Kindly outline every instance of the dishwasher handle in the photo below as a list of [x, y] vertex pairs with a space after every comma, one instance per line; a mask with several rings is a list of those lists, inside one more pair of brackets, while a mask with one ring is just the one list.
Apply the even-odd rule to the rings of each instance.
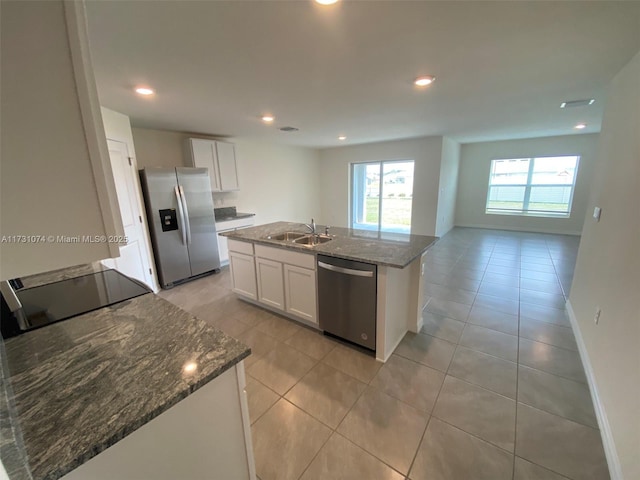
[[336, 272], [354, 276], [367, 277], [373, 277], [374, 272], [370, 271], [365, 271], [346, 268], [333, 265], [320, 261], [318, 261], [318, 266], [325, 269]]

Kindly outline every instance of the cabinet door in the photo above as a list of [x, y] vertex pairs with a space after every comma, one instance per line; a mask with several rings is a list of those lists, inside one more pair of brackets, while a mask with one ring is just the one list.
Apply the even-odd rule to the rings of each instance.
[[232, 290], [236, 293], [254, 300], [257, 300], [256, 277], [256, 270], [253, 256], [248, 255], [235, 252], [230, 252], [229, 259], [232, 283]]
[[256, 268], [258, 288], [258, 299], [260, 302], [280, 310], [284, 310], [284, 305], [283, 268], [282, 263], [262, 258], [256, 258]]
[[239, 186], [235, 153], [235, 147], [233, 144], [222, 142], [216, 142], [216, 150], [218, 165], [218, 170], [220, 178], [220, 189], [223, 191], [228, 191], [239, 190]]
[[207, 168], [209, 171], [211, 186], [212, 191], [221, 191], [220, 179], [217, 162], [216, 160], [217, 154], [214, 141], [199, 139], [189, 139], [193, 164], [194, 167]]
[[[225, 265], [229, 262], [229, 258], [228, 241], [226, 237], [219, 234], [223, 232], [218, 232], [217, 238], [218, 242], [219, 257], [221, 265]], [[228, 229], [224, 231], [229, 231]]]
[[316, 306], [316, 271], [285, 264], [284, 267], [284, 279], [286, 306], [286, 312], [290, 313], [310, 322], [317, 323]]

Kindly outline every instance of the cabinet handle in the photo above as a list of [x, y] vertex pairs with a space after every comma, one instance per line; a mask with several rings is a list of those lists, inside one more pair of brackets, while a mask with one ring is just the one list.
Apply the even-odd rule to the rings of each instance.
[[345, 268], [332, 265], [319, 261], [318, 262], [318, 266], [327, 270], [354, 276], [369, 277], [373, 277], [373, 272], [369, 271], [364, 271]]

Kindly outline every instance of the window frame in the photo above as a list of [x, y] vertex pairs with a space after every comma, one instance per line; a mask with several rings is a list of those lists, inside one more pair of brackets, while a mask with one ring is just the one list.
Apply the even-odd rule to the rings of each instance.
[[[487, 191], [485, 206], [485, 214], [490, 215], [524, 216], [548, 218], [570, 218], [572, 212], [573, 202], [578, 175], [581, 157], [579, 154], [559, 154], [552, 155], [529, 157], [501, 158], [493, 158], [490, 163]], [[560, 157], [572, 157], [576, 159], [575, 167], [575, 171], [572, 183], [560, 184], [532, 184], [536, 159], [553, 158]], [[552, 187], [563, 188], [570, 187], [571, 191], [566, 212], [561, 212], [534, 210], [529, 209], [532, 187]], [[501, 161], [508, 161], [510, 160], [529, 160], [529, 165], [526, 183], [510, 184], [492, 184], [493, 169], [494, 162]], [[491, 191], [492, 187], [522, 187], [525, 189], [522, 201], [522, 209], [508, 209], [490, 208], [489, 204], [491, 200]]]
[[[415, 165], [416, 163], [414, 159], [395, 159], [393, 160], [373, 160], [353, 162], [349, 163], [349, 209], [348, 222], [351, 229], [354, 229], [355, 210], [354, 193], [354, 182], [356, 166], [365, 165], [372, 165], [379, 164], [380, 180], [380, 184], [378, 194], [379, 201], [378, 206], [378, 219], [377, 228], [369, 230], [373, 231], [391, 233], [406, 233], [395, 230], [382, 230], [383, 190], [383, 180], [384, 167], [386, 164], [401, 163], [405, 163], [409, 162], [413, 163], [414, 179], [412, 186], [412, 193], [411, 198], [413, 203], [415, 180]], [[408, 233], [410, 233], [412, 228], [412, 218], [409, 219]], [[412, 217], [413, 215], [413, 207], [412, 209]]]

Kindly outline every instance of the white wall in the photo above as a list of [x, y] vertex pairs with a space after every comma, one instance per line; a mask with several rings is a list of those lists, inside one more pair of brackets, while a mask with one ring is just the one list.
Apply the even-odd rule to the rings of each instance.
[[435, 235], [440, 174], [440, 167], [443, 141], [441, 137], [425, 137], [420, 138], [332, 148], [320, 151], [320, 174], [322, 213], [322, 221], [332, 225], [342, 227], [349, 227], [349, 165], [352, 163], [391, 160], [414, 160], [414, 187], [412, 209], [412, 223], [411, 232], [415, 234]]
[[[585, 214], [596, 151], [598, 134], [583, 134], [529, 139], [474, 143], [462, 145], [455, 220], [456, 225], [463, 226], [506, 229], [553, 233], [580, 234]], [[498, 215], [485, 213], [486, 202], [491, 160], [495, 159], [577, 154], [581, 156], [572, 208], [571, 216], [567, 218], [553, 218]]]
[[[216, 206], [236, 206], [238, 211], [256, 213], [255, 223], [260, 224], [283, 220], [308, 223], [313, 216], [321, 224], [320, 212], [319, 153], [317, 149], [280, 145], [239, 138], [223, 139], [235, 144], [240, 188], [239, 192], [221, 193], [213, 194]], [[190, 137], [215, 138], [179, 132], [134, 128], [133, 133], [137, 151], [139, 169], [148, 166], [184, 166], [184, 140]]]
[[455, 220], [455, 214], [460, 158], [460, 144], [446, 137], [443, 137], [442, 152], [440, 171], [439, 187], [437, 211], [436, 231], [436, 235], [441, 237], [454, 227]]
[[[619, 460], [620, 472], [616, 471], [616, 454], [610, 448], [607, 452], [612, 478], [640, 479], [640, 362], [640, 53], [612, 80], [605, 109], [587, 215], [580, 245], [570, 301], [579, 334], [586, 348], [586, 362], [592, 369], [596, 391], [606, 414], [602, 428], [606, 441], [611, 434]], [[595, 205], [603, 208], [599, 224], [589, 217]], [[597, 306], [602, 311], [598, 325], [592, 320]]]

